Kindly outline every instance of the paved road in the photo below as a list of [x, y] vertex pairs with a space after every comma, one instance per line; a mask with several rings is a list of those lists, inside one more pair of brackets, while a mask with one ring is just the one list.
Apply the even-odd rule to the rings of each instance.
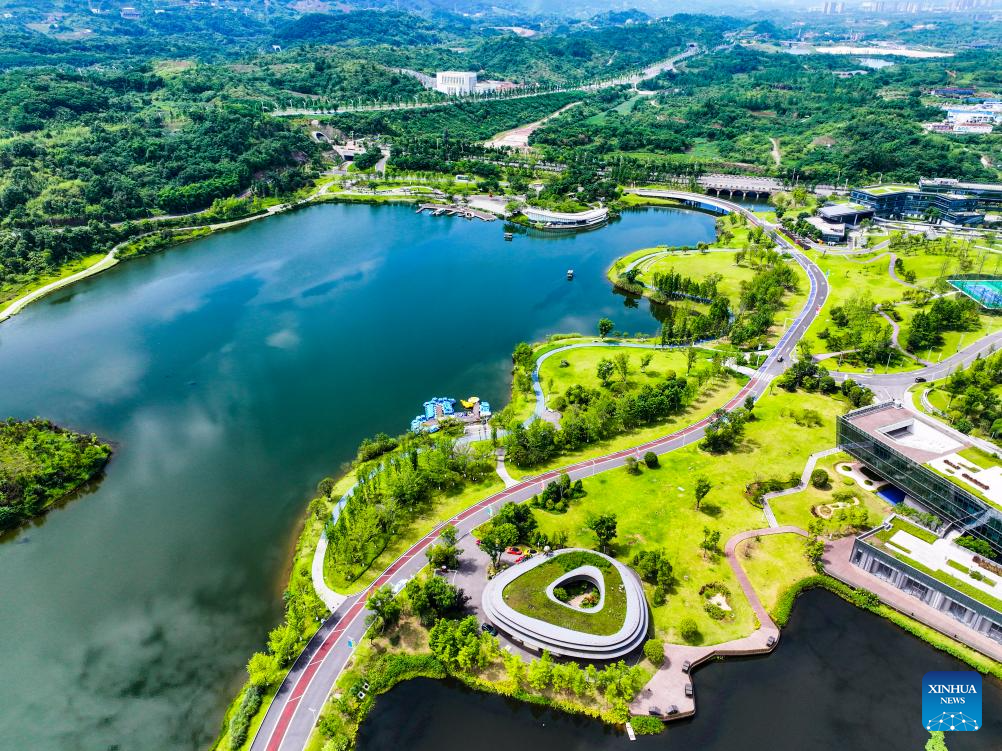
[[[573, 481], [624, 466], [628, 457], [638, 457], [649, 450], [661, 455], [694, 443], [703, 437], [709, 418], [704, 418], [672, 434], [641, 445], [528, 478], [475, 504], [425, 535], [378, 577], [364, 593], [347, 600], [319, 631], [296, 662], [277, 693], [251, 746], [252, 751], [299, 751], [305, 747], [317, 718], [353, 649], [365, 633], [365, 600], [370, 592], [386, 584], [395, 584], [418, 573], [426, 564], [424, 552], [437, 538], [443, 525], [453, 524], [461, 537], [490, 519], [494, 511], [506, 502], [521, 502], [529, 499], [562, 472], [567, 472]], [[807, 303], [751, 380], [724, 407], [730, 411], [742, 405], [747, 396], [761, 397], [774, 377], [780, 374], [799, 340], [810, 325], [827, 296], [829, 288], [823, 272], [804, 255], [777, 236], [778, 243], [790, 252], [807, 273], [811, 284]], [[742, 207], [727, 201], [677, 192], [676, 195], [700, 199], [746, 215], [755, 223], [762, 224], [761, 220]]]

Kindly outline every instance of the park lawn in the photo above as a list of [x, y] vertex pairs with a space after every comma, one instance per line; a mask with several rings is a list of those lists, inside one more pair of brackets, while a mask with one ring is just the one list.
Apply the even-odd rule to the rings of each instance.
[[625, 193], [619, 200], [620, 204], [625, 207], [664, 206], [665, 207], [679, 207], [683, 204], [676, 199], [665, 198], [649, 196], [642, 196], [631, 193]]
[[[811, 513], [811, 509], [817, 506], [833, 502], [833, 493], [838, 490], [851, 489], [855, 491], [861, 502], [869, 509], [875, 525], [893, 511], [893, 507], [874, 492], [860, 486], [853, 480], [838, 473], [835, 468], [838, 464], [850, 463], [856, 461], [848, 455], [842, 452], [818, 460], [816, 467], [826, 470], [830, 478], [830, 487], [826, 489], [819, 489], [809, 485], [802, 491], [770, 499], [770, 505], [780, 525], [793, 525], [805, 530], [816, 517]], [[833, 435], [829, 445], [834, 443]]]
[[884, 303], [900, 300], [903, 294], [909, 289], [896, 281], [888, 274], [888, 257], [884, 255], [861, 262], [857, 262], [831, 255], [823, 257], [819, 254], [812, 252], [810, 256], [827, 275], [830, 287], [830, 292], [821, 312], [806, 332], [804, 340], [809, 342], [814, 352], [827, 352], [827, 342], [818, 338], [817, 333], [826, 328], [837, 330], [830, 317], [830, 310], [834, 307], [842, 305], [852, 298], [862, 294], [869, 294], [875, 303]]
[[[941, 345], [917, 353], [925, 359], [934, 362], [953, 355], [962, 348], [974, 344], [977, 340], [995, 332], [1002, 328], [1002, 320], [997, 316], [981, 314], [979, 317], [980, 327], [973, 331], [942, 331], [944, 340]], [[897, 305], [895, 309], [901, 317], [899, 324], [901, 328], [901, 340], [905, 338], [912, 319], [920, 310], [911, 304]]]
[[481, 483], [466, 485], [461, 492], [454, 495], [435, 494], [422, 512], [402, 525], [397, 534], [392, 537], [386, 547], [370, 564], [364, 573], [354, 581], [346, 582], [335, 569], [329, 555], [325, 561], [324, 576], [328, 585], [337, 592], [350, 595], [363, 591], [391, 564], [418, 540], [442, 523], [474, 504], [503, 489], [503, 481], [495, 474], [491, 474]]
[[623, 433], [606, 440], [598, 442], [576, 452], [559, 454], [552, 462], [545, 465], [523, 469], [510, 464], [506, 465], [509, 472], [515, 479], [531, 476], [589, 459], [599, 457], [658, 439], [684, 427], [711, 413], [728, 402], [739, 389], [739, 384], [744, 382], [743, 376], [740, 381], [729, 375], [726, 380], [705, 385], [701, 393], [687, 409], [674, 416], [664, 423]]
[[[612, 388], [618, 392], [625, 387], [632, 390], [646, 384], [654, 384], [668, 376], [670, 370], [681, 376], [686, 375], [686, 353], [682, 350], [648, 350], [626, 347], [620, 348], [598, 346], [568, 350], [551, 356], [540, 365], [540, 382], [548, 399], [563, 393], [572, 385], [579, 384], [589, 388], [599, 388], [603, 385], [597, 375], [597, 365], [603, 359], [611, 359], [623, 352], [629, 357], [631, 371], [625, 385], [617, 372], [613, 379]], [[653, 358], [645, 373], [640, 371], [640, 359], [648, 354]], [[703, 350], [699, 350], [700, 356], [694, 364], [697, 369], [709, 355]], [[569, 364], [565, 367], [561, 366], [562, 361]]]
[[[743, 443], [736, 451], [716, 457], [692, 445], [660, 456], [660, 469], [643, 469], [637, 477], [620, 468], [583, 480], [586, 494], [561, 515], [538, 510], [536, 516], [543, 532], [567, 531], [571, 546], [593, 546], [596, 540], [585, 524], [590, 513], [616, 513], [619, 533], [611, 553], [627, 564], [639, 550], [663, 547], [670, 556], [677, 582], [665, 606], [653, 609], [656, 632], [670, 640], [679, 641], [676, 630], [681, 619], [687, 615], [695, 618], [705, 643], [715, 643], [747, 635], [755, 628], [755, 619], [723, 554], [705, 561], [699, 549], [704, 527], [721, 531], [721, 551], [727, 539], [737, 533], [766, 526], [764, 513], [745, 498], [746, 485], [758, 480], [801, 473], [809, 455], [833, 445], [836, 416], [844, 411], [844, 404], [828, 397], [777, 390], [758, 401]], [[724, 583], [730, 590], [733, 621], [715, 621], [705, 612], [699, 588], [715, 580]], [[816, 428], [797, 425], [790, 412], [814, 408], [821, 416], [822, 424]], [[696, 510], [692, 491], [696, 477], [706, 476], [713, 485], [700, 510]], [[784, 440], [775, 440], [780, 430]]]
[[641, 273], [640, 278], [645, 284], [650, 285], [656, 272], [664, 273], [672, 270], [685, 276], [698, 280], [704, 279], [711, 274], [718, 274], [723, 277], [718, 284], [718, 291], [730, 299], [732, 306], [737, 305], [741, 290], [741, 283], [750, 281], [756, 273], [754, 269], [747, 265], [735, 265], [735, 254], [727, 252], [673, 251], [650, 262], [641, 264]]
[[805, 556], [805, 538], [795, 533], [785, 533], [746, 540], [737, 546], [736, 553], [738, 560], [767, 611], [772, 614], [783, 592], [798, 581], [817, 574]]
[[107, 254], [101, 253], [95, 253], [66, 263], [50, 273], [35, 276], [31, 275], [24, 275], [19, 279], [13, 279], [0, 286], [0, 304], [5, 304], [21, 297], [39, 288], [82, 271], [98, 263]]
[[858, 365], [848, 362], [844, 357], [841, 362], [838, 357], [832, 357], [819, 361], [819, 364], [829, 370], [847, 373], [865, 373], [870, 372], [882, 374], [889, 373], [900, 373], [914, 371], [925, 367], [916, 361], [899, 353], [896, 357], [892, 357], [890, 365], [878, 364], [872, 367], [864, 364]]

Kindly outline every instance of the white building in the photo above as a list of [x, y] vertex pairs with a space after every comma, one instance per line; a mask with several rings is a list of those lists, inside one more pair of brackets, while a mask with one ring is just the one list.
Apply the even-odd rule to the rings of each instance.
[[473, 72], [442, 71], [436, 73], [436, 78], [435, 89], [440, 92], [449, 95], [469, 95], [475, 91], [477, 84], [477, 74]]

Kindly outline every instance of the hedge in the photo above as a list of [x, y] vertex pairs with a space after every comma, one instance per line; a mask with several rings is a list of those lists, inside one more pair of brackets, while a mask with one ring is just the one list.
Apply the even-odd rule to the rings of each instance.
[[661, 733], [664, 729], [664, 722], [656, 717], [646, 716], [636, 716], [630, 719], [630, 723], [637, 735], [655, 735]]
[[246, 742], [251, 722], [261, 706], [263, 693], [261, 688], [254, 686], [249, 686], [245, 691], [239, 706], [229, 723], [229, 746], [232, 751], [241, 748]]

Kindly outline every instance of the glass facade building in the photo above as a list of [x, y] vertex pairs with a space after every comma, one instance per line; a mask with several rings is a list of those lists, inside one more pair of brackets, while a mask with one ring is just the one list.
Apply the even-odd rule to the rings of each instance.
[[1002, 553], [1002, 510], [893, 448], [878, 437], [852, 423], [853, 419], [873, 411], [888, 409], [888, 404], [878, 404], [853, 411], [838, 417], [836, 427], [838, 448], [859, 460], [881, 477], [899, 488], [945, 521], [967, 534], [986, 541], [996, 553]]

